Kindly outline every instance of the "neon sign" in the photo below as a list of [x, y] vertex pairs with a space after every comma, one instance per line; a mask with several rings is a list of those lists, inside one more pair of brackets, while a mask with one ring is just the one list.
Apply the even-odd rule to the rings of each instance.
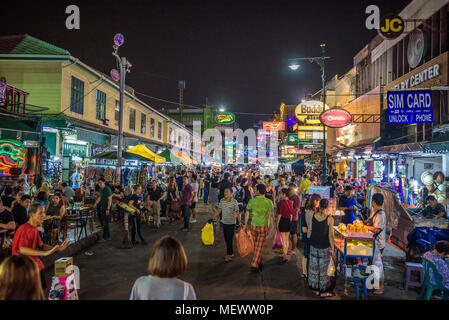
[[22, 168], [24, 163], [26, 150], [23, 146], [21, 142], [16, 141], [12, 140], [0, 140], [0, 170], [4, 170], [8, 173], [11, 168]]

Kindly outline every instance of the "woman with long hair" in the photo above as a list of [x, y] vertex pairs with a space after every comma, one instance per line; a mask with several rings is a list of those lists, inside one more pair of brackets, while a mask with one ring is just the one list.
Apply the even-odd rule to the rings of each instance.
[[308, 262], [310, 249], [310, 240], [312, 221], [313, 215], [318, 211], [321, 198], [320, 194], [312, 194], [310, 198], [307, 200], [305, 205], [303, 209], [302, 228], [303, 235], [302, 239], [304, 251], [303, 259], [302, 263], [303, 277], [307, 277]]
[[334, 249], [333, 217], [326, 212], [330, 202], [326, 199], [321, 199], [318, 211], [314, 213], [311, 226], [310, 244], [310, 248], [308, 270], [308, 284], [316, 295], [320, 295], [322, 297], [330, 297], [334, 295], [331, 288], [332, 284], [331, 279], [327, 272], [330, 261], [333, 257]]
[[11, 256], [4, 260], [0, 267], [0, 300], [45, 300], [44, 293], [42, 288], [39, 269], [36, 263], [28, 256], [21, 254]]
[[[179, 198], [178, 195], [178, 190], [176, 181], [174, 177], [170, 175], [169, 179], [167, 191], [168, 194], [166, 204], [166, 217], [168, 221], [169, 219], [169, 223], [171, 223], [173, 219], [172, 220], [173, 216], [169, 214], [172, 209]], [[181, 219], [180, 215], [180, 212], [177, 212], [178, 216], [177, 218]]]

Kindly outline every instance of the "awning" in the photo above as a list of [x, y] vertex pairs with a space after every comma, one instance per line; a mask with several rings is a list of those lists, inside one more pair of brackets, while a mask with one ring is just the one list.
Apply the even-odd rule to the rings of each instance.
[[167, 149], [160, 153], [159, 152], [159, 156], [166, 158], [166, 162], [176, 163], [183, 164], [197, 164], [197, 161], [190, 157], [188, 155], [181, 151], [174, 152], [174, 154], [172, 154], [171, 150]]
[[414, 142], [416, 143], [401, 144], [389, 146], [385, 146], [377, 148], [376, 150], [377, 152], [398, 153], [410, 153], [423, 152], [423, 144], [420, 142]]
[[126, 151], [128, 153], [132, 153], [141, 156], [150, 160], [153, 162], [158, 163], [163, 163], [167, 161], [164, 157], [160, 156], [153, 152], [144, 145], [138, 145]]
[[23, 132], [36, 134], [38, 132], [30, 126], [24, 123], [24, 121], [12, 120], [13, 119], [3, 120], [4, 119], [0, 120], [0, 130], [5, 130]]
[[[93, 159], [101, 159], [116, 160], [117, 158], [117, 151], [109, 151], [107, 152], [103, 152], [96, 155], [92, 156]], [[133, 160], [144, 161], [149, 162], [150, 160], [141, 156], [132, 153], [124, 152], [123, 151], [122, 155], [124, 159], [129, 160]]]
[[449, 141], [445, 141], [447, 142], [435, 143], [433, 143], [427, 144], [423, 146], [423, 151], [426, 153], [449, 153]]

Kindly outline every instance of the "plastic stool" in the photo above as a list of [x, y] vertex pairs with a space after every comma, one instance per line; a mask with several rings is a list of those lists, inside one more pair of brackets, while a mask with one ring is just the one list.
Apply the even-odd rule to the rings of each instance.
[[[418, 287], [422, 287], [422, 285], [424, 281], [424, 269], [423, 265], [419, 263], [407, 262], [405, 263], [406, 267], [405, 286], [405, 291], [408, 291], [408, 287], [411, 286]], [[412, 271], [414, 271], [419, 272], [420, 280], [419, 282], [413, 281], [410, 280]]]

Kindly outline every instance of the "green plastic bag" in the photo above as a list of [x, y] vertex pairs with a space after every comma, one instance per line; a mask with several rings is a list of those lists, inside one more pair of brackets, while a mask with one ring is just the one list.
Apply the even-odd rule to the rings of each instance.
[[214, 243], [214, 233], [213, 224], [209, 222], [203, 227], [201, 236], [203, 244], [206, 245], [213, 245]]

